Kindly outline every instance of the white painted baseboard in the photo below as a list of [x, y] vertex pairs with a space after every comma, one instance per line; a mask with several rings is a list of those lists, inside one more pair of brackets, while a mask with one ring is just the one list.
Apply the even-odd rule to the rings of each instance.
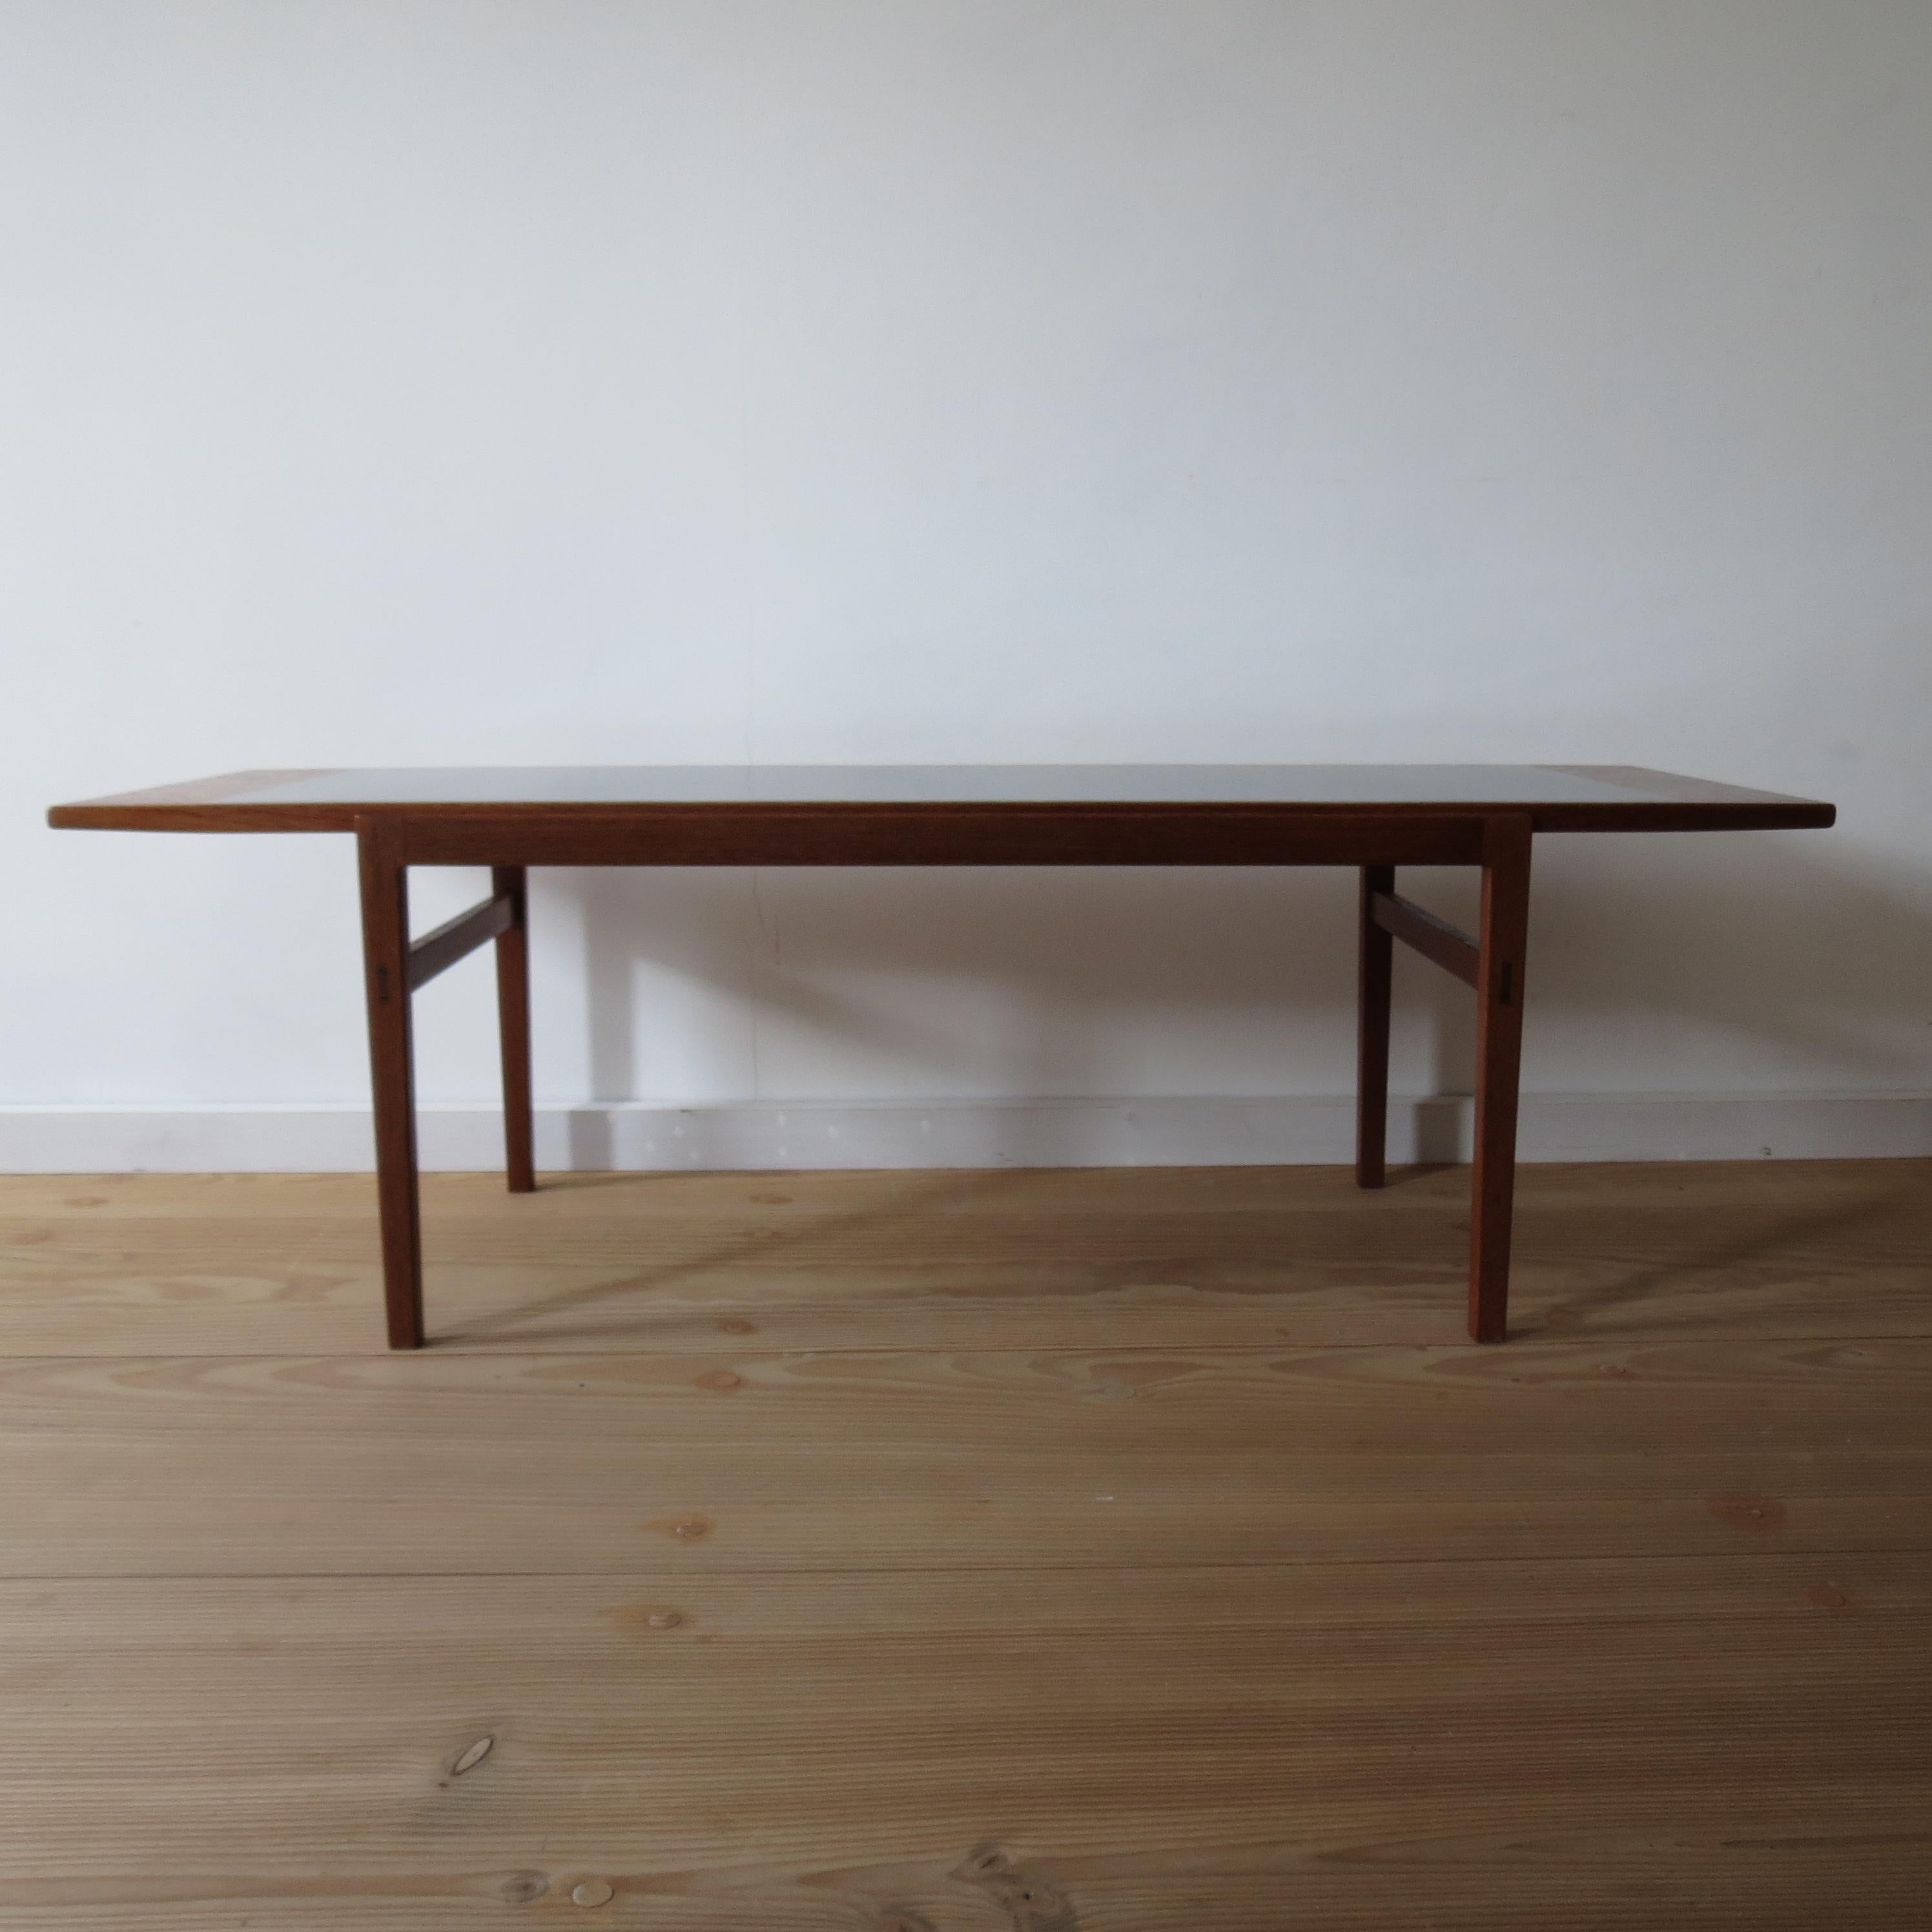
[[[640, 1102], [539, 1106], [536, 1124], [538, 1166], [548, 1169], [735, 1169], [1319, 1163], [1352, 1159], [1353, 1100], [1320, 1096], [869, 1103], [760, 1102], [687, 1108]], [[1932, 1094], [1524, 1096], [1519, 1150], [1526, 1161], [1932, 1156]], [[368, 1111], [357, 1105], [165, 1107], [52, 1106], [0, 1108], [0, 1172], [358, 1171], [372, 1166]], [[1469, 1150], [1471, 1103], [1466, 1097], [1392, 1099], [1388, 1151], [1394, 1161], [1465, 1160]], [[443, 1170], [488, 1169], [501, 1162], [500, 1123], [490, 1106], [426, 1105], [418, 1116], [423, 1166]]]

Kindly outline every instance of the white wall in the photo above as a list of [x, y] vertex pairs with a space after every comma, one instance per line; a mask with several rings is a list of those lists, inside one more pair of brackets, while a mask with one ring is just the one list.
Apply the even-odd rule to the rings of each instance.
[[[0, 1100], [28, 1109], [353, 1106], [365, 1093], [351, 851], [338, 839], [161, 838], [45, 830], [50, 801], [248, 765], [583, 761], [1480, 760], [1640, 762], [1838, 800], [1832, 832], [1540, 843], [1526, 1084], [1546, 1095], [1906, 1095], [1932, 1088], [1932, 7], [1910, 0], [9, 0], [0, 10]], [[1352, 882], [1341, 874], [555, 874], [536, 883], [539, 1093], [556, 1102], [1334, 1096], [1352, 1076]], [[452, 1102], [494, 1092], [488, 970], [479, 961], [420, 1002], [423, 1093]], [[1395, 1084], [1418, 1094], [1468, 1086], [1462, 992], [1405, 961]], [[470, 896], [472, 877], [434, 876], [418, 892], [425, 920]], [[78, 1163], [111, 1164], [125, 1143], [82, 1126]], [[1417, 881], [1445, 910], [1467, 903], [1454, 876]]]

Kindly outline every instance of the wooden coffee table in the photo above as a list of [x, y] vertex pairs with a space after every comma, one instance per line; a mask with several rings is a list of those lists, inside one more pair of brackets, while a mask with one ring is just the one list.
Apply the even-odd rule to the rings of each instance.
[[[146, 831], [353, 832], [358, 840], [384, 1281], [390, 1346], [414, 1348], [424, 1341], [410, 1003], [418, 988], [487, 940], [496, 942], [508, 1187], [533, 1188], [524, 876], [530, 866], [1346, 866], [1360, 868], [1357, 1179], [1366, 1188], [1383, 1182], [1392, 944], [1399, 938], [1474, 988], [1479, 1015], [1468, 1320], [1476, 1341], [1500, 1341], [1505, 1332], [1530, 860], [1536, 832], [1660, 832], [1829, 826], [1833, 806], [1632, 767], [1554, 766], [1184, 766], [490, 767], [245, 772], [54, 807], [54, 826]], [[409, 868], [436, 865], [491, 867], [493, 895], [470, 910], [412, 940], [406, 914]], [[1468, 936], [1396, 893], [1396, 867], [1467, 864], [1483, 874], [1479, 932]]]

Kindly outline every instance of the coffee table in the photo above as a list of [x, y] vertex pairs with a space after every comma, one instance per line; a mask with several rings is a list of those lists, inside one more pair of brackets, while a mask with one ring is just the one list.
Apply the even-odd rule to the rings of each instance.
[[[243, 772], [56, 806], [54, 826], [141, 831], [354, 833], [358, 846], [379, 1205], [389, 1346], [414, 1348], [424, 1340], [411, 1031], [411, 999], [429, 980], [487, 940], [496, 945], [508, 1187], [533, 1189], [525, 876], [530, 866], [1352, 866], [1360, 870], [1357, 1180], [1368, 1189], [1384, 1183], [1392, 944], [1399, 939], [1473, 988], [1479, 1011], [1468, 1325], [1476, 1341], [1501, 1341], [1506, 1324], [1526, 933], [1533, 838], [1537, 833], [1672, 832], [1829, 826], [1834, 806], [1632, 766], [1516, 765], [1069, 765], [403, 768]], [[485, 866], [493, 872], [490, 897], [419, 938], [409, 932], [407, 872], [419, 866]], [[1395, 872], [1406, 864], [1480, 867], [1482, 885], [1478, 932], [1467, 935], [1396, 892]]]

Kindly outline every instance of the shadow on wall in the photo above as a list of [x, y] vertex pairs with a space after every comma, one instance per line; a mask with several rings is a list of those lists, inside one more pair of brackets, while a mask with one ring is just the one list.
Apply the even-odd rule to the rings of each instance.
[[[538, 890], [580, 919], [589, 974], [586, 1012], [593, 1098], [615, 1101], [686, 1085], [639, 1010], [640, 968], [693, 981], [757, 1016], [746, 1091], [812, 1094], [810, 1067], [837, 1064], [845, 1090], [908, 1098], [980, 1094], [1083, 1098], [1118, 1092], [1345, 1092], [1352, 1088], [1356, 884], [1352, 871], [1315, 870], [964, 870], [944, 873], [877, 870], [545, 873]], [[1666, 1090], [1694, 1044], [1762, 1062], [1804, 1090], [1896, 1089], [1932, 1083], [1932, 869], [1883, 878], [1862, 854], [1828, 848], [1832, 835], [1546, 838], [1538, 842], [1528, 977], [1532, 1016], [1527, 1084], [1544, 1090]], [[1398, 948], [1396, 1089], [1458, 1095], [1473, 1090], [1474, 1009], [1464, 988]], [[1478, 892], [1473, 872], [1421, 868], [1402, 875], [1402, 890], [1472, 928]], [[1185, 1048], [1224, 1077], [1191, 1081], [1131, 1022], [1186, 1013]]]
[[[1283, 1066], [1302, 1036], [1310, 1047], [1354, 1000], [1354, 878], [1339, 872], [1261, 874], [1224, 870], [842, 869], [651, 874], [585, 871], [545, 874], [543, 890], [568, 896], [580, 922], [589, 979], [586, 1011], [594, 1097], [609, 1100], [688, 1088], [689, 1056], [669, 1052], [638, 992], [640, 973], [691, 981], [754, 1016], [753, 1054], [740, 1091], [832, 1096], [812, 1070], [835, 1068], [837, 1090], [911, 1100], [938, 1096], [1076, 1096], [1162, 1090], [1160, 1064], [1122, 1064], [1150, 1032], [1150, 1016], [1190, 1015], [1189, 1046], [1227, 1065], [1238, 1058], [1230, 1039], [1270, 1030], [1280, 1038]], [[596, 1166], [602, 1123], [592, 1116], [573, 1144], [573, 1158]], [[742, 1029], [739, 1021], [717, 1044], [728, 1054]], [[1190, 1090], [1170, 1064], [1173, 1090]], [[1339, 1063], [1328, 1090], [1347, 1084]]]
[[[1545, 1091], [1690, 1091], [1733, 1083], [1671, 1076], [1715, 1042], [1726, 1057], [1774, 1069], [1765, 1085], [1810, 1092], [1910, 1090], [1932, 1086], [1932, 866], [1888, 868], [1826, 833], [1545, 836], [1537, 842], [1527, 980], [1525, 1087]], [[1396, 1000], [1420, 1004], [1428, 1015], [1429, 1063], [1421, 1091], [1452, 1096], [1474, 1090], [1474, 1006], [1459, 985], [1397, 949]], [[1480, 893], [1474, 871], [1430, 868], [1402, 874], [1402, 890], [1473, 932]], [[1423, 1115], [1424, 1158], [1455, 1160], [1454, 1117]]]
[[1797, 1088], [1900, 1090], [1932, 1083], [1932, 866], [1881, 867], [1870, 856], [1825, 833], [1606, 839], [1545, 868], [1533, 915], [1531, 970], [1556, 1028], [1571, 1019], [1592, 1026], [1621, 1020], [1640, 1029], [1666, 1017], [1690, 1029], [1743, 1038], [1755, 1053], [1776, 1055]]

